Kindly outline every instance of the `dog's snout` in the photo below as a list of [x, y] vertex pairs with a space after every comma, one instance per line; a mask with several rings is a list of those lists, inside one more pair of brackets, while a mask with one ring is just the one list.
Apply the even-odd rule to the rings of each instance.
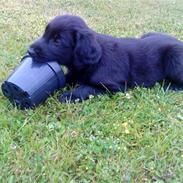
[[35, 54], [34, 49], [30, 47], [28, 50], [28, 52], [30, 55], [34, 55]]
[[39, 55], [41, 52], [41, 48], [39, 47], [31, 47], [28, 49], [28, 53], [32, 56]]

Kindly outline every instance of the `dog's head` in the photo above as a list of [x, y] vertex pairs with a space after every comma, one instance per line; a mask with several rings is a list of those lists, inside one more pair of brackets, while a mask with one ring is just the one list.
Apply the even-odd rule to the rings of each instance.
[[82, 67], [83, 65], [87, 65], [94, 64], [98, 62], [101, 56], [101, 48], [96, 38], [96, 33], [90, 29], [88, 27], [84, 21], [80, 17], [69, 15], [63, 16], [57, 16], [47, 25], [45, 30], [42, 36], [31, 45], [28, 51], [30, 55], [38, 61], [48, 62], [51, 61], [58, 61], [62, 65], [71, 66], [69, 65], [74, 65], [78, 67]]

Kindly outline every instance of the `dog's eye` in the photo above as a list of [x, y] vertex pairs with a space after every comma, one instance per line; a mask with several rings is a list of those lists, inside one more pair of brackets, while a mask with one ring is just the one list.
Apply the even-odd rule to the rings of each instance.
[[60, 41], [60, 35], [59, 34], [55, 34], [53, 37], [53, 42], [55, 43], [59, 43]]

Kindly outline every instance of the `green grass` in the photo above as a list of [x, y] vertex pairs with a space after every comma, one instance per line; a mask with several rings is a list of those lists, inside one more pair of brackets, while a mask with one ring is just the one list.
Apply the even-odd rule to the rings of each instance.
[[[152, 89], [137, 88], [126, 93], [119, 93], [111, 97], [103, 96], [77, 104], [60, 104], [56, 98], [62, 91], [57, 92], [54, 96], [49, 98], [45, 103], [34, 110], [21, 111], [13, 107], [5, 97], [0, 92], [0, 182], [42, 182], [60, 182], [69, 183], [80, 182], [105, 183], [132, 182], [183, 183], [183, 92], [164, 92], [158, 84]], [[93, 0], [46, 0], [42, 1], [32, 0], [1, 0], [0, 7], [0, 84], [5, 80], [17, 64], [31, 42], [42, 33], [47, 22], [56, 15], [68, 13], [80, 15], [85, 18], [90, 27], [97, 31], [115, 36], [138, 36], [145, 32], [152, 31], [160, 31], [172, 34], [183, 40], [183, 15], [182, 10], [183, 0]]]

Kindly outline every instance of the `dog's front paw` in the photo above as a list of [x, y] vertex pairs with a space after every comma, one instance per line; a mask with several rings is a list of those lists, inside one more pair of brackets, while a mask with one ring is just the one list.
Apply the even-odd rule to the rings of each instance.
[[82, 99], [75, 95], [73, 94], [75, 93], [70, 92], [67, 92], [63, 93], [63, 94], [59, 96], [59, 101], [62, 103], [75, 103], [83, 101], [82, 100]]

